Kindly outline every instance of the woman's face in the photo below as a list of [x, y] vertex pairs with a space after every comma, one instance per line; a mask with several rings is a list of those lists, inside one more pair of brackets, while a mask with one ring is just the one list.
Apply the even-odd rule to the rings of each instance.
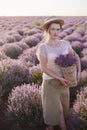
[[60, 25], [56, 23], [52, 23], [49, 28], [49, 35], [50, 37], [55, 39], [59, 37], [58, 36], [60, 31]]

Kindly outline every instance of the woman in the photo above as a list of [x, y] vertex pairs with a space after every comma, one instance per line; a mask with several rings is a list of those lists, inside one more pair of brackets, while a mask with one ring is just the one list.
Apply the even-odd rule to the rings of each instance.
[[61, 129], [62, 130], [66, 130], [65, 118], [69, 117], [68, 116], [69, 108], [69, 92], [68, 81], [65, 79], [64, 78], [61, 71], [55, 63], [55, 59], [58, 55], [62, 54], [66, 54], [70, 52], [71, 52], [76, 55], [77, 59], [77, 69], [78, 73], [77, 77], [79, 81], [79, 78], [81, 70], [80, 65], [80, 61], [78, 56], [74, 51], [71, 46], [67, 41], [63, 40], [58, 40], [58, 36], [61, 31], [63, 24], [64, 26], [64, 21], [55, 17], [49, 17], [49, 18], [45, 20], [45, 22], [42, 27], [47, 37], [46, 41], [39, 46], [37, 52], [38, 59], [40, 60], [41, 67], [43, 72], [43, 76], [42, 91], [42, 102], [43, 112], [44, 122], [48, 125], [47, 130], [54, 130], [54, 126], [57, 125], [59, 125]]

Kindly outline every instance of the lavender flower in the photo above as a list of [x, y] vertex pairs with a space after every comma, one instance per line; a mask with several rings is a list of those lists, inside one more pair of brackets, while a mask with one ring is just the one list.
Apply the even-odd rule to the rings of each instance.
[[26, 122], [24, 121], [28, 121], [29, 126], [30, 125], [33, 125], [34, 123], [38, 124], [37, 123], [41, 124], [43, 122], [42, 109], [41, 95], [41, 91], [40, 87], [39, 89], [34, 86], [35, 85], [30, 86], [30, 84], [25, 84], [21, 86], [17, 86], [15, 89], [14, 88], [8, 98], [7, 112], [7, 116], [12, 118], [15, 119], [15, 118], [20, 120], [21, 121]]
[[14, 86], [16, 86], [20, 85], [24, 83], [29, 83], [31, 82], [31, 78], [29, 70], [30, 69], [26, 67], [24, 63], [20, 60], [16, 60], [8, 59], [9, 60], [5, 59], [7, 60], [0, 61], [0, 84], [2, 88], [1, 95], [2, 93], [2, 96], [5, 94], [10, 92]]
[[69, 53], [70, 54], [63, 55], [59, 55], [61, 56], [56, 57], [55, 62], [56, 64], [62, 67], [66, 67], [71, 66], [75, 64], [76, 64], [76, 60], [77, 62], [76, 57]]
[[36, 51], [37, 47], [33, 47], [28, 49], [27, 49], [22, 52], [24, 53], [19, 56], [19, 59], [23, 59], [27, 62], [30, 62], [31, 64], [31, 66], [39, 64], [39, 62], [36, 55]]
[[85, 130], [85, 128], [84, 123], [78, 115], [74, 114], [71, 112], [68, 120], [67, 125], [68, 130]]
[[75, 114], [79, 115], [79, 116], [86, 124], [87, 126], [87, 86], [85, 86], [80, 90], [81, 91], [77, 93], [77, 98], [73, 106], [73, 110]]

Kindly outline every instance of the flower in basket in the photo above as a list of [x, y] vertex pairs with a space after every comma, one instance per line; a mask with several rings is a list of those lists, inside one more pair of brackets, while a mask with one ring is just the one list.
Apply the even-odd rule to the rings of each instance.
[[76, 64], [77, 60], [75, 56], [70, 53], [69, 53], [65, 55], [58, 55], [60, 56], [56, 57], [55, 62], [59, 67], [60, 65], [60, 68], [62, 72], [65, 79], [69, 81], [69, 87], [77, 86], [77, 71]]
[[77, 61], [75, 56], [70, 53], [69, 53], [65, 55], [58, 55], [60, 56], [56, 57], [55, 62], [56, 64], [62, 67], [66, 67], [71, 66], [76, 64], [76, 60]]

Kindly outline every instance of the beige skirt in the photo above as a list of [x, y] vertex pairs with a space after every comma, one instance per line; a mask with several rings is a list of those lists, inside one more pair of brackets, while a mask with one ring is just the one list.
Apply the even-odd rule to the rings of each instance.
[[59, 81], [55, 79], [50, 79], [52, 80], [43, 80], [42, 87], [42, 99], [43, 115], [45, 124], [50, 125], [58, 125], [59, 123], [60, 109], [59, 105], [60, 103], [60, 99], [62, 104], [65, 117], [67, 117], [69, 112], [69, 88], [67, 87], [62, 86], [60, 82]]

